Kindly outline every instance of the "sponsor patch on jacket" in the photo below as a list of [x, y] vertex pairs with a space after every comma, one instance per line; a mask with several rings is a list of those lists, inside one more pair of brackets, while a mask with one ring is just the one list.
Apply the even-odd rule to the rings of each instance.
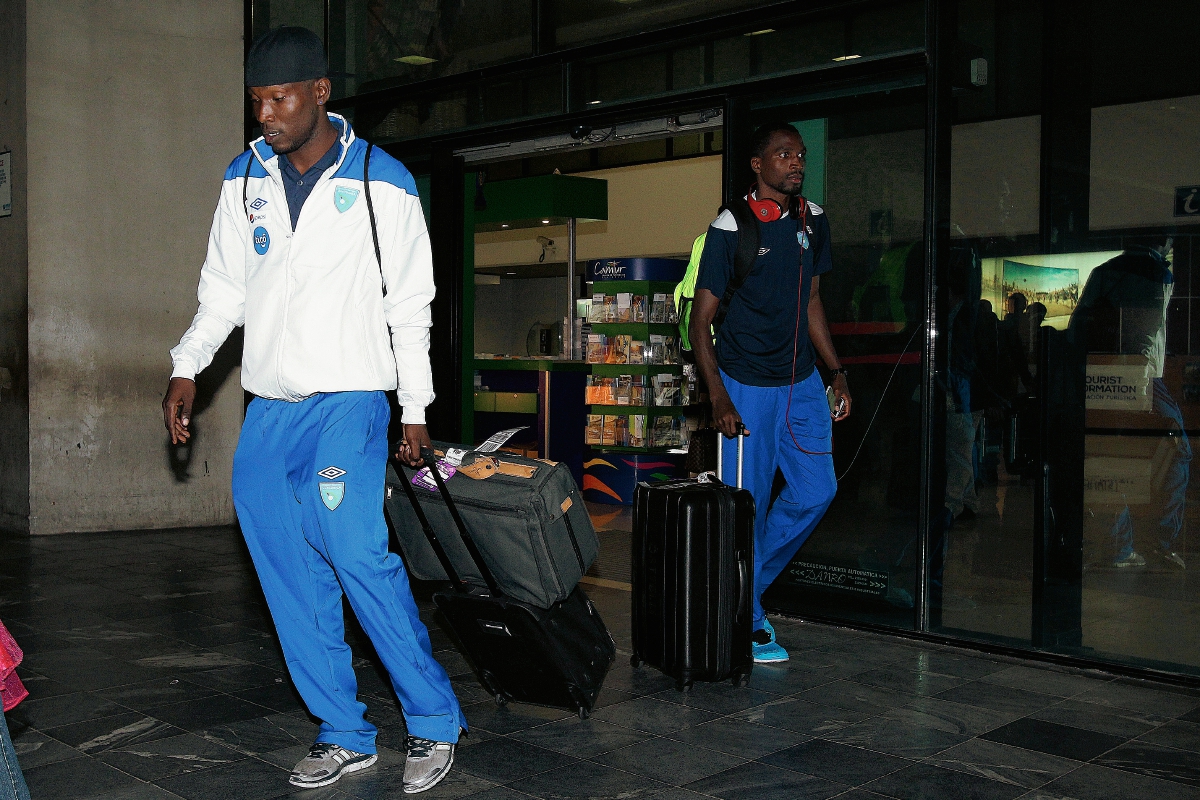
[[335, 187], [334, 198], [335, 206], [340, 213], [343, 213], [352, 207], [360, 193], [359, 190], [343, 186]]
[[334, 466], [330, 466], [316, 473], [319, 476], [327, 479], [328, 480], [334, 480], [346, 474], [346, 471]]
[[253, 234], [253, 242], [255, 251], [260, 255], [265, 255], [269, 249], [270, 243], [270, 239], [269, 234], [265, 228], [260, 226], [254, 229]]
[[263, 207], [269, 202], [264, 199], [259, 197], [250, 203], [250, 208], [257, 211]]

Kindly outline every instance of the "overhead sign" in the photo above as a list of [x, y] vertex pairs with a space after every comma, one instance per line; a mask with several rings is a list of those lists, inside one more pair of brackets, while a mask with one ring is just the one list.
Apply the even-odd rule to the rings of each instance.
[[0, 152], [0, 217], [12, 215], [12, 188], [11, 184], [12, 178], [11, 171], [12, 156], [11, 151]]
[[586, 280], [591, 282], [600, 281], [655, 281], [676, 283], [682, 279], [687, 265], [686, 261], [678, 259], [654, 258], [591, 259], [587, 264]]
[[1175, 187], [1174, 217], [1200, 217], [1200, 186]]
[[796, 560], [790, 563], [786, 571], [788, 582], [795, 585], [815, 586], [866, 595], [883, 596], [888, 594], [889, 577], [888, 573], [807, 561]]
[[1152, 407], [1152, 397], [1149, 390], [1150, 380], [1146, 364], [1097, 364], [1089, 363], [1086, 368], [1085, 389], [1085, 407], [1090, 410], [1135, 411], [1150, 411]]

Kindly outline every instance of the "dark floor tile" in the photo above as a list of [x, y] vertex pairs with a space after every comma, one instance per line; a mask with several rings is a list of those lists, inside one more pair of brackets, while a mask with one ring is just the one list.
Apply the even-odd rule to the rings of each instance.
[[823, 734], [822, 738], [842, 744], [864, 748], [910, 759], [920, 759], [940, 752], [969, 739], [969, 735], [951, 730], [919, 726], [910, 717], [887, 714], [876, 717]]
[[695, 708], [665, 702], [648, 697], [642, 697], [593, 711], [593, 717], [625, 727], [660, 735], [666, 734], [714, 719], [719, 715]]
[[127, 713], [119, 715], [47, 729], [46, 733], [54, 738], [87, 754], [94, 754], [114, 748], [181, 734], [182, 730], [160, 720], [137, 713]]
[[1008, 667], [1009, 663], [990, 659], [979, 655], [973, 655], [957, 650], [942, 649], [940, 650], [923, 650], [908, 657], [895, 660], [896, 665], [907, 669], [924, 672], [928, 672], [970, 680], [977, 679], [1000, 672]]
[[917, 764], [878, 779], [865, 785], [864, 789], [902, 800], [1010, 800], [1024, 793], [1026, 788], [969, 774], [943, 769], [927, 764]]
[[1200, 753], [1200, 724], [1174, 720], [1139, 736], [1136, 741], [1193, 751]]
[[139, 683], [98, 690], [96, 694], [132, 709], [145, 712], [149, 709], [168, 704], [211, 697], [219, 693], [216, 690], [195, 684], [185, 679], [170, 677], [163, 677]]
[[93, 759], [84, 757], [50, 764], [25, 770], [24, 775], [32, 797], [38, 800], [50, 800], [60, 798], [74, 800], [91, 800], [107, 793], [138, 786], [140, 782], [136, 778]]
[[513, 739], [581, 758], [588, 758], [650, 738], [650, 734], [634, 730], [593, 718], [581, 721], [576, 717], [570, 717], [511, 734]]
[[249, 719], [268, 716], [275, 712], [270, 709], [227, 695], [220, 694], [212, 697], [161, 706], [154, 709], [152, 713], [155, 717], [185, 730], [198, 731], [216, 726]]
[[735, 718], [749, 722], [786, 729], [797, 733], [818, 736], [847, 726], [872, 716], [871, 712], [850, 710], [803, 700], [790, 699], [774, 702], [736, 714]]
[[1169, 718], [1134, 710], [1105, 706], [1069, 699], [1031, 714], [1033, 718], [1064, 725], [1130, 739], [1139, 736], [1150, 731], [1166, 722]]
[[289, 683], [280, 682], [275, 684], [238, 691], [230, 692], [234, 696], [278, 712], [286, 713], [300, 711], [306, 711], [306, 706], [294, 687]]
[[273, 645], [274, 637], [254, 627], [239, 623], [225, 622], [211, 626], [186, 629], [175, 633], [176, 638], [199, 647], [210, 649], [229, 644], [250, 642], [259, 645]]
[[805, 773], [847, 785], [856, 786], [912, 765], [913, 761], [861, 748], [848, 746], [820, 739], [814, 740], [759, 758], [760, 762], [791, 770]]
[[192, 734], [180, 735], [108, 751], [98, 756], [101, 761], [146, 781], [154, 781], [175, 775], [209, 769], [245, 759], [245, 755]]
[[189, 800], [228, 800], [233, 797], [239, 800], [266, 800], [279, 797], [289, 791], [288, 771], [255, 759], [246, 759], [232, 764], [218, 766], [199, 772], [187, 773], [158, 780], [156, 784]]
[[975, 681], [938, 693], [935, 697], [948, 701], [973, 705], [998, 711], [1027, 715], [1059, 701], [1059, 697], [1026, 690], [979, 681]]
[[886, 712], [893, 718], [909, 720], [914, 727], [935, 729], [968, 736], [976, 736], [1018, 719], [1022, 715], [1014, 712], [996, 710], [985, 707], [953, 702], [932, 697], [918, 697], [904, 707]]
[[1031, 789], [1042, 785], [1080, 766], [1080, 762], [1022, 748], [1015, 747], [977, 738], [966, 742], [929, 758], [926, 763], [942, 768], [975, 775]]
[[966, 683], [968, 679], [926, 671], [919, 671], [897, 666], [888, 666], [879, 669], [871, 670], [856, 675], [853, 680], [857, 683], [893, 690], [904, 694], [933, 695]]
[[763, 704], [778, 698], [775, 694], [746, 687], [736, 687], [727, 682], [720, 683], [697, 683], [688, 692], [680, 692], [673, 688], [650, 695], [655, 699], [721, 714], [729, 714]]
[[48, 678], [31, 670], [20, 667], [18, 673], [29, 692], [29, 701], [37, 700], [79, 692], [79, 687], [72, 683]]
[[639, 696], [653, 694], [675, 686], [675, 681], [653, 667], [645, 666], [635, 669], [619, 660], [610, 670], [603, 685]]
[[1130, 742], [1093, 759], [1093, 763], [1113, 768], [1164, 779], [1200, 788], [1200, 753], [1152, 744], [1135, 742]]
[[467, 706], [463, 709], [470, 729], [478, 728], [496, 734], [510, 734], [571, 716], [569, 712], [559, 709], [515, 703], [509, 703], [502, 707], [498, 707], [492, 702], [482, 702]]
[[281, 671], [285, 670], [285, 664], [279, 648], [270, 640], [251, 640], [214, 646], [210, 649], [230, 656], [245, 662], [260, 664]]
[[544, 800], [616, 800], [620, 798], [653, 797], [655, 791], [667, 788], [666, 784], [649, 778], [588, 761], [582, 761], [572, 765], [536, 775], [512, 784], [512, 788]]
[[1078, 671], [1062, 671], [1045, 666], [1025, 665], [1008, 665], [1004, 669], [980, 678], [986, 682], [1013, 687], [1061, 697], [1072, 697], [1094, 689], [1113, 680], [1109, 676], [1085, 674]]
[[685, 788], [723, 800], [822, 800], [833, 797], [850, 787], [813, 776], [762, 764], [751, 762], [689, 784]]
[[1198, 793], [1194, 788], [1183, 784], [1092, 764], [1086, 764], [1036, 790], [1034, 797], [1038, 800], [1196, 800]]
[[463, 771], [492, 782], [502, 784], [525, 779], [532, 775], [568, 766], [579, 760], [559, 752], [548, 750], [505, 737], [499, 737], [462, 750], [456, 754], [455, 766]]
[[1031, 718], [1023, 718], [985, 734], [980, 737], [987, 740], [1081, 761], [1087, 761], [1124, 743], [1124, 738], [1066, 726]]
[[743, 758], [665, 738], [655, 738], [593, 757], [591, 760], [626, 771], [657, 779], [668, 778], [672, 783], [685, 784], [734, 767], [745, 762]]
[[9, 718], [41, 730], [88, 720], [128, 713], [131, 709], [99, 695], [86, 692], [75, 693], [37, 700], [29, 699], [22, 703], [8, 714]]
[[25, 770], [40, 766], [83, 756], [80, 751], [36, 730], [25, 729], [20, 731], [11, 730], [13, 743], [19, 765]]
[[[382, 762], [376, 766], [345, 777], [336, 784], [346, 795], [357, 800], [397, 800], [413, 796], [404, 794], [402, 790], [403, 763], [383, 766]], [[473, 797], [490, 789], [498, 788], [495, 783], [473, 775], [458, 768], [457, 756], [454, 768], [438, 785], [420, 795], [423, 800], [458, 800], [458, 798]], [[308, 800], [308, 794], [296, 793], [296, 800]]]
[[1074, 699], [1100, 705], [1127, 709], [1170, 717], [1178, 717], [1200, 707], [1200, 697], [1145, 682], [1127, 682], [1123, 680], [1115, 680], [1076, 696]]
[[840, 680], [796, 694], [796, 698], [850, 710], [871, 713], [879, 713], [888, 708], [903, 705], [913, 699], [913, 694], [875, 686], [870, 686], [851, 680]]
[[249, 755], [258, 755], [298, 745], [312, 745], [318, 732], [318, 726], [299, 717], [285, 714], [275, 714], [270, 716], [210, 726], [197, 733], [204, 738]]
[[207, 614], [188, 611], [169, 613], [164, 614], [152, 604], [145, 604], [141, 607], [149, 613], [135, 617], [137, 627], [143, 630], [155, 632], [178, 638], [182, 635], [199, 628], [203, 628], [221, 624], [222, 620]]
[[671, 733], [668, 737], [688, 744], [722, 752], [745, 759], [754, 759], [796, 745], [808, 739], [807, 735], [776, 727], [771, 727], [735, 718], [723, 718], [717, 720]]

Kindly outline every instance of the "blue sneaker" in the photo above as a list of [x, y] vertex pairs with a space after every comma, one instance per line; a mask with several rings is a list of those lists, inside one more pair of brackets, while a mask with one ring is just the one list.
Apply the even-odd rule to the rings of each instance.
[[786, 650], [775, 641], [775, 633], [769, 622], [764, 620], [764, 626], [753, 633], [752, 655], [754, 663], [777, 663], [789, 660], [789, 655]]

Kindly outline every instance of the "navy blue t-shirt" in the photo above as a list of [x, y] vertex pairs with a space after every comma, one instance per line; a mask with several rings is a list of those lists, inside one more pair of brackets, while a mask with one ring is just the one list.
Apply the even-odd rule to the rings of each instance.
[[[793, 344], [799, 311], [799, 336], [795, 352], [794, 380], [799, 383], [811, 374], [815, 365], [815, 352], [808, 334], [808, 307], [812, 277], [831, 271], [830, 229], [824, 210], [809, 201], [806, 223], [808, 247], [801, 250], [800, 220], [789, 215], [770, 223], [760, 223], [759, 255], [750, 274], [734, 296], [716, 339], [716, 356], [719, 368], [739, 383], [756, 386], [784, 386], [793, 381]], [[724, 210], [709, 228], [699, 266], [696, 289], [707, 289], [720, 299], [733, 275], [738, 237], [733, 213]], [[804, 286], [800, 292], [800, 268], [802, 251]]]

